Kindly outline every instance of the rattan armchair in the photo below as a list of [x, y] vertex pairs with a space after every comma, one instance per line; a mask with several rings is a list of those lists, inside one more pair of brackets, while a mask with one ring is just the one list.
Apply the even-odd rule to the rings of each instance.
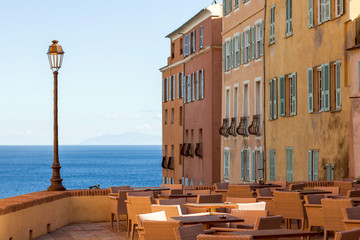
[[226, 200], [226, 202], [237, 203], [253, 203], [257, 202], [257, 199], [252, 197], [251, 198], [247, 198], [231, 197], [227, 197]]
[[199, 234], [205, 234], [202, 224], [195, 224], [195, 225], [179, 227], [174, 229], [176, 238], [176, 240], [196, 240], [196, 239]]
[[300, 193], [296, 192], [285, 192], [275, 191], [274, 194], [275, 213], [278, 215], [282, 215], [283, 216], [285, 220], [285, 224], [286, 228], [291, 228], [291, 219], [294, 219], [298, 221], [300, 220], [301, 222], [301, 227], [302, 231], [304, 229], [306, 216], [305, 210], [303, 205], [303, 201], [300, 197]]
[[269, 212], [269, 215], [275, 215], [275, 211], [274, 198], [273, 194], [270, 188], [260, 188], [256, 190], [257, 196], [257, 200], [260, 202], [266, 202], [266, 210], [270, 211]]
[[[248, 229], [254, 229], [255, 223], [258, 217], [267, 217], [268, 215], [268, 211], [266, 210], [246, 210], [232, 209], [231, 211], [231, 215], [241, 218], [245, 221], [240, 224], [237, 224], [238, 229], [239, 228]], [[230, 226], [235, 226], [232, 224], [230, 224]]]
[[225, 235], [213, 235], [201, 234], [197, 236], [197, 240], [251, 240], [254, 238], [250, 235], [237, 236]]
[[188, 214], [188, 208], [185, 206], [182, 205], [186, 203], [186, 199], [184, 198], [177, 198], [175, 199], [157, 199], [156, 202], [157, 204], [162, 205], [180, 205], [181, 210], [182, 214]]
[[126, 215], [127, 218], [127, 210], [125, 201], [127, 198], [127, 193], [132, 190], [118, 190], [118, 196], [109, 196], [110, 200], [110, 209], [111, 217], [110, 221], [111, 225], [111, 229], [113, 229], [113, 222], [114, 216], [116, 216], [117, 224], [117, 231], [121, 230], [120, 229], [120, 215]]
[[198, 190], [184, 189], [184, 194], [189, 194], [189, 193], [193, 195], [209, 195], [211, 194], [211, 190], [209, 189], [202, 190]]
[[197, 199], [196, 203], [221, 203], [222, 201], [222, 194], [214, 194], [210, 195], [199, 195], [198, 194]]
[[311, 231], [313, 226], [314, 227], [322, 227], [325, 225], [324, 224], [321, 201], [324, 197], [324, 195], [305, 195], [304, 198], [305, 202], [304, 206], [307, 214], [309, 230]]
[[360, 190], [348, 190], [347, 195], [348, 198], [356, 197], [360, 197]]
[[130, 196], [135, 196], [139, 197], [150, 196], [151, 198], [151, 204], [154, 204], [154, 192], [152, 191], [137, 190], [135, 191], [129, 191], [127, 194], [128, 198]]
[[352, 182], [340, 181], [334, 181], [334, 185], [335, 187], [339, 187], [340, 191], [339, 189], [341, 195], [346, 196], [348, 191], [350, 190], [354, 190], [353, 185], [353, 183]]
[[231, 197], [245, 198], [249, 198], [256, 197], [256, 193], [255, 193], [251, 190], [251, 186], [249, 185], [229, 185], [228, 196]]
[[131, 229], [127, 232], [130, 232], [131, 238], [132, 240], [134, 234], [135, 226], [139, 224], [138, 223], [137, 215], [141, 214], [150, 213], [152, 212], [151, 207], [151, 197], [149, 196], [142, 197], [136, 196], [128, 196], [128, 199], [126, 203], [127, 204], [128, 220], [128, 226]]
[[165, 213], [168, 221], [172, 217], [177, 217], [182, 215], [180, 205], [151, 205], [151, 209], [153, 213], [154, 212], [165, 211]]
[[344, 219], [343, 221], [345, 225], [345, 230], [351, 230], [356, 228], [360, 228], [360, 207], [352, 207], [350, 208], [343, 208], [342, 211]]
[[119, 186], [111, 187], [109, 188], [109, 192], [110, 194], [114, 194], [118, 193], [119, 190], [129, 190], [133, 189], [129, 186], [131, 185], [126, 185], [124, 186]]
[[335, 236], [334, 240], [359, 240], [360, 238], [360, 229], [354, 229], [352, 230], [340, 232], [337, 232], [335, 235]]
[[338, 231], [343, 231], [345, 230], [345, 226], [343, 222], [343, 217], [342, 208], [347, 208], [352, 207], [352, 200], [350, 199], [323, 199], [321, 200], [324, 223], [324, 239], [327, 240], [328, 238], [328, 232], [331, 231], [337, 232]]
[[139, 233], [139, 239], [142, 240], [176, 240], [176, 238], [174, 230], [182, 225], [181, 221], [152, 221], [146, 220], [144, 221], [143, 222], [143, 229], [144, 230]]
[[290, 184], [289, 189], [292, 190], [300, 190], [305, 189], [303, 188], [307, 185], [304, 183], [298, 183], [296, 184]]

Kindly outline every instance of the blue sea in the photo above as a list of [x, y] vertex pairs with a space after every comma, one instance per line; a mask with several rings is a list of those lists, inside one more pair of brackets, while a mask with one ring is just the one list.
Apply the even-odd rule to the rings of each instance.
[[[111, 186], [129, 185], [134, 187], [149, 186], [160, 186], [162, 180], [161, 157], [161, 146], [79, 146], [59, 146], [59, 159], [61, 167], [60, 172], [64, 187], [68, 189], [87, 189], [91, 186], [100, 184], [100, 188], [107, 188]], [[33, 192], [45, 190], [50, 186], [50, 180], [52, 176], [53, 150], [53, 146], [0, 146], [0, 199]]]

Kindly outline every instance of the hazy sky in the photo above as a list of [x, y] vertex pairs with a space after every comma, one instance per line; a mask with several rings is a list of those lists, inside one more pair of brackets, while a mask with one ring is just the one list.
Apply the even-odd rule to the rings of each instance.
[[66, 0], [60, 1], [30, 0], [2, 0], [0, 4], [0, 27], [1, 31], [0, 52], [0, 145], [52, 145], [53, 133], [53, 77], [46, 54], [52, 40], [57, 39], [65, 51], [64, 61], [59, 73], [59, 144], [77, 144], [88, 138], [105, 134], [118, 134], [128, 131], [137, 131], [161, 136], [161, 74], [158, 69], [166, 65], [170, 45], [166, 35], [177, 28], [203, 8], [211, 4], [213, 0], [157, 0], [153, 1], [91, 0]]

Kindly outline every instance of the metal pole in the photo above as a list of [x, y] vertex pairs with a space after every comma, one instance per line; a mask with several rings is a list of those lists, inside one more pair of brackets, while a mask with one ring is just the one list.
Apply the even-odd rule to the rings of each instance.
[[49, 188], [46, 190], [51, 191], [64, 191], [66, 190], [64, 186], [62, 184], [62, 180], [60, 177], [60, 169], [61, 167], [59, 162], [58, 151], [58, 106], [57, 102], [58, 98], [57, 96], [58, 90], [57, 91], [58, 81], [58, 71], [53, 71], [54, 77], [54, 159], [52, 168], [53, 170], [53, 174], [51, 180], [51, 184]]

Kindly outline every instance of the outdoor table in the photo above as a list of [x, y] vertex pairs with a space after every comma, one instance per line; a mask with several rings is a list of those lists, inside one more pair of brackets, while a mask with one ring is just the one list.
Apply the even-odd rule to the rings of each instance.
[[219, 208], [236, 208], [239, 206], [235, 203], [185, 203], [187, 204], [183, 204], [183, 206], [197, 208], [205, 208], [210, 209], [210, 212], [216, 212], [216, 209]]
[[172, 219], [180, 221], [185, 225], [200, 224], [209, 225], [207, 224], [216, 223], [220, 223], [239, 222], [244, 222], [244, 219], [239, 218], [228, 214], [225, 214], [221, 215], [218, 214], [214, 215], [208, 215], [192, 216], [172, 217], [170, 218]]
[[158, 197], [160, 199], [169, 199], [184, 198], [192, 198], [197, 197], [197, 195], [189, 194], [159, 194]]
[[302, 195], [317, 194], [333, 194], [331, 193], [333, 192], [324, 190], [316, 189], [309, 189], [297, 190], [281, 189], [276, 189], [277, 191], [294, 192], [298, 192]]
[[261, 188], [275, 187], [279, 188], [283, 186], [280, 185], [271, 183], [266, 184], [266, 183], [264, 184], [250, 184], [251, 189], [253, 190]]
[[320, 234], [319, 232], [315, 232], [299, 230], [289, 229], [273, 229], [269, 230], [263, 230], [243, 231], [238, 231], [220, 232], [216, 232], [216, 235], [250, 235], [255, 239], [263, 239], [282, 238], [287, 238], [304, 237], [308, 237], [315, 236]]

